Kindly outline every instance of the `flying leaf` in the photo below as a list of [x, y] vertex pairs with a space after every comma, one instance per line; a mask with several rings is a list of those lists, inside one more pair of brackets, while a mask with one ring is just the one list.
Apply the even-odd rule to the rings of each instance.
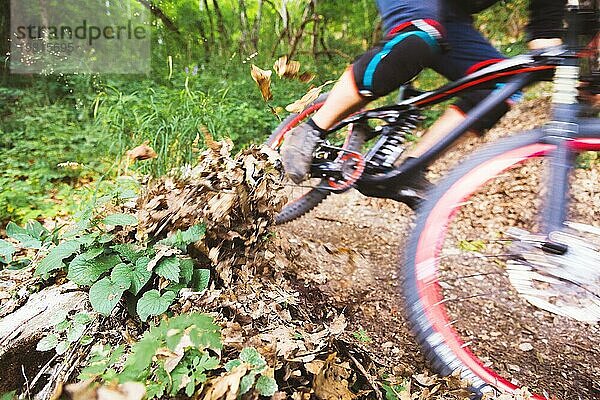
[[279, 77], [288, 78], [293, 78], [297, 76], [300, 68], [300, 63], [297, 61], [288, 61], [287, 56], [282, 56], [277, 60], [273, 66], [273, 68]]
[[312, 73], [308, 72], [304, 72], [299, 76], [298, 77], [299, 80], [304, 83], [309, 83], [315, 79], [316, 77], [316, 75]]
[[287, 106], [286, 110], [291, 113], [299, 113], [303, 111], [307, 106], [318, 98], [322, 91], [324, 87], [333, 81], [329, 81], [318, 87], [313, 88], [306, 93], [302, 98]]
[[145, 160], [157, 158], [157, 154], [154, 149], [148, 146], [148, 140], [141, 145], [134, 148], [126, 152], [126, 156], [133, 162], [139, 160]]
[[273, 96], [270, 88], [272, 71], [268, 70], [263, 70], [252, 64], [251, 75], [253, 79], [258, 85], [264, 100], [267, 101], [271, 100]]

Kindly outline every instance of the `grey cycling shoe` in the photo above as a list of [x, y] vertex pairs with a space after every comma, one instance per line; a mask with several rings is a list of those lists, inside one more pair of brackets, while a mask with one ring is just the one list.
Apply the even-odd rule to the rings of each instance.
[[313, 153], [320, 139], [320, 132], [315, 129], [306, 123], [303, 123], [287, 132], [280, 152], [284, 168], [287, 175], [294, 183], [298, 184], [307, 179], [313, 159]]

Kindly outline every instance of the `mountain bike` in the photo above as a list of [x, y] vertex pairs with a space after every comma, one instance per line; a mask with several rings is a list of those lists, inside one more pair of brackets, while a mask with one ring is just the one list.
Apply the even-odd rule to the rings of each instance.
[[[425, 196], [424, 202], [410, 205], [417, 209], [416, 224], [407, 243], [401, 268], [407, 317], [426, 358], [441, 375], [457, 374], [468, 381], [476, 398], [502, 391], [514, 392], [524, 385], [538, 392], [531, 398], [600, 399], [600, 349], [600, 227], [600, 171], [594, 157], [600, 150], [600, 121], [582, 100], [578, 88], [583, 80], [591, 93], [600, 85], [597, 48], [582, 47], [582, 36], [598, 33], [598, 7], [586, 8], [568, 1], [566, 45], [508, 59], [479, 70], [455, 82], [426, 93], [413, 92], [396, 104], [360, 112], [339, 123], [315, 151], [310, 180], [282, 211], [276, 222], [287, 222], [308, 212], [331, 194], [354, 188], [365, 195], [400, 200], [410, 175], [432, 163], [490, 110], [534, 82], [553, 81], [552, 120], [539, 128], [490, 143], [461, 164]], [[424, 109], [472, 89], [497, 86], [495, 91], [468, 113], [463, 122], [422, 156], [395, 166], [394, 162], [406, 148], [408, 135], [414, 130]], [[287, 131], [318, 110], [325, 100], [324, 94], [300, 113], [287, 117], [271, 136], [267, 144], [277, 150]]]

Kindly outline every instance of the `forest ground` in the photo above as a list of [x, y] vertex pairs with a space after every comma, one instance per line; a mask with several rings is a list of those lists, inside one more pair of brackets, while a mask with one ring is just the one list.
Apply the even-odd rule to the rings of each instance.
[[[309, 214], [276, 229], [280, 237], [298, 251], [294, 267], [298, 277], [304, 281], [307, 287], [321, 293], [318, 300], [345, 312], [349, 323], [348, 330], [353, 331], [355, 337], [362, 338], [366, 347], [380, 358], [380, 362], [400, 374], [422, 373], [427, 364], [410, 331], [403, 313], [403, 300], [401, 294], [402, 272], [399, 267], [402, 263], [404, 247], [414, 219], [414, 213], [405, 205], [389, 200], [367, 198], [354, 190], [341, 195], [332, 195]], [[562, 399], [600, 399], [600, 390], [597, 343], [600, 333], [597, 325], [590, 328], [589, 336], [577, 336], [576, 326], [554, 332], [556, 337], [550, 339], [551, 344], [561, 343], [559, 349], [569, 349], [569, 345], [579, 347], [576, 363], [583, 368], [579, 375], [561, 371], [562, 352], [543, 355], [538, 352], [534, 358], [530, 352], [516, 350], [505, 366], [514, 379], [520, 379], [519, 371], [528, 372], [521, 375], [532, 375], [535, 382], [529, 384], [544, 390], [550, 386], [550, 392]], [[530, 129], [547, 119], [549, 102], [547, 98], [526, 101], [508, 114], [497, 127], [490, 131], [482, 138], [473, 138], [459, 145], [431, 167], [428, 177], [435, 182], [449, 169], [482, 144], [517, 131]], [[499, 337], [498, 341], [519, 343], [520, 339]], [[598, 182], [589, 182], [595, 189], [594, 193], [598, 191]], [[540, 336], [527, 338], [535, 344]], [[572, 334], [578, 337], [574, 345]], [[481, 285], [492, 285], [483, 281]]]

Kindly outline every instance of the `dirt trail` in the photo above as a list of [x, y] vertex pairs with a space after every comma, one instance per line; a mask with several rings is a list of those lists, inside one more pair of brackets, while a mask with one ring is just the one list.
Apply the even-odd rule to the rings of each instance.
[[[381, 357], [381, 365], [393, 366], [398, 374], [419, 373], [426, 369], [426, 364], [408, 328], [402, 312], [402, 299], [400, 291], [402, 277], [399, 268], [406, 239], [414, 218], [413, 212], [405, 205], [386, 200], [366, 198], [354, 190], [341, 195], [331, 196], [315, 210], [302, 218], [277, 228], [280, 237], [288, 241], [297, 254], [295, 267], [298, 276], [304, 280], [308, 288], [317, 288], [324, 293], [327, 303], [338, 311], [344, 310], [349, 320], [348, 329], [360, 337], [364, 330], [364, 343]], [[545, 120], [548, 113], [548, 99], [528, 101], [509, 113], [501, 123], [484, 137], [468, 140], [431, 167], [429, 178], [435, 181], [449, 168], [481, 144], [519, 130], [529, 129]], [[593, 378], [589, 388], [578, 395], [582, 399], [600, 399], [597, 379]], [[547, 370], [533, 365], [539, 363], [531, 359], [519, 365], [529, 365], [540, 375], [546, 374], [551, 378], [555, 372], [550, 365]], [[577, 399], [577, 393], [564, 394], [560, 398]]]

